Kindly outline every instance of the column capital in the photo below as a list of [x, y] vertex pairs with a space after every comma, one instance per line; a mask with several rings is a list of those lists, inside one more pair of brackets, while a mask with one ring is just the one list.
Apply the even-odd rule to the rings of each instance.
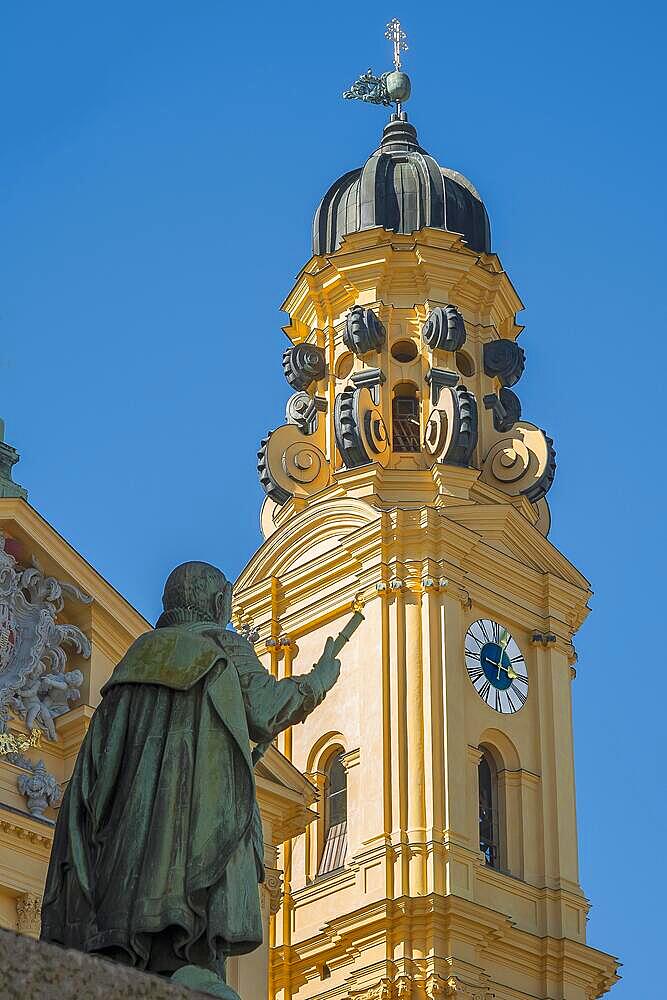
[[19, 933], [35, 937], [39, 937], [41, 926], [41, 915], [42, 897], [34, 893], [26, 892], [16, 898], [15, 902], [17, 918], [17, 929]]

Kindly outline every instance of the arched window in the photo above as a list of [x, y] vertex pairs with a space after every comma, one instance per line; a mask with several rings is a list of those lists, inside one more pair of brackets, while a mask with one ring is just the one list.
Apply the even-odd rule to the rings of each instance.
[[479, 839], [480, 849], [484, 855], [488, 866], [494, 868], [499, 868], [498, 817], [498, 795], [497, 774], [494, 761], [487, 753], [483, 752], [478, 767], [479, 805]]
[[395, 385], [392, 403], [392, 443], [394, 452], [419, 452], [421, 448], [419, 405], [417, 388], [414, 383], [404, 382]]
[[343, 753], [339, 752], [330, 758], [325, 768], [324, 804], [324, 844], [317, 874], [320, 875], [337, 870], [344, 865], [347, 847], [347, 774], [343, 759]]

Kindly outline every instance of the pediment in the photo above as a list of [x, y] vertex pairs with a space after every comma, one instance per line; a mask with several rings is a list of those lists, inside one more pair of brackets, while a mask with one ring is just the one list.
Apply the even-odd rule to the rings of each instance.
[[280, 786], [287, 792], [294, 793], [308, 805], [312, 805], [317, 799], [317, 792], [314, 785], [272, 744], [256, 766], [255, 771], [256, 776], [265, 778]]
[[[472, 504], [463, 506], [447, 506], [445, 516], [480, 536], [478, 544], [489, 546], [527, 567], [542, 574], [550, 574], [576, 587], [590, 592], [590, 583], [559, 550], [518, 511], [510, 504]], [[474, 548], [469, 557], [474, 560]]]
[[337, 486], [316, 496], [301, 511], [293, 513], [275, 533], [269, 536], [252, 557], [237, 579], [236, 588], [243, 591], [270, 576], [281, 576], [325, 556], [341, 546], [344, 539], [357, 530], [366, 527], [371, 521], [380, 521], [381, 513], [364, 501], [342, 495]]

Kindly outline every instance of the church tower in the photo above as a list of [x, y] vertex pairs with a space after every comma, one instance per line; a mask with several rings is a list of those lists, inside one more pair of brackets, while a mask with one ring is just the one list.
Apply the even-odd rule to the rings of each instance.
[[571, 640], [588, 613], [589, 583], [548, 539], [550, 516], [546, 497], [557, 469], [552, 438], [524, 417], [516, 387], [525, 369], [516, 316], [523, 304], [492, 248], [486, 208], [471, 182], [428, 155], [402, 108], [411, 88], [399, 65], [403, 34], [394, 22], [395, 70], [381, 77], [365, 74], [346, 96], [395, 106], [375, 153], [332, 185], [314, 215], [313, 251], [284, 304], [289, 319], [282, 365], [291, 390], [285, 423], [262, 440], [257, 463], [266, 498], [261, 515], [264, 540], [237, 582], [235, 619], [276, 677], [306, 672], [360, 600], [366, 619], [341, 654], [341, 677], [317, 712], [281, 738], [279, 748], [318, 789], [318, 819], [283, 849], [284, 888], [281, 909], [272, 919], [270, 997], [280, 1000], [417, 1000], [452, 997], [462, 1000], [593, 1000], [616, 982], [616, 960], [586, 945], [587, 900], [579, 884], [571, 702], [575, 655]]

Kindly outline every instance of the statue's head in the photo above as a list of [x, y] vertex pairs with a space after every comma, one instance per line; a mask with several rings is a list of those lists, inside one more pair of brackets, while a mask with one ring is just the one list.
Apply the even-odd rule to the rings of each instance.
[[196, 622], [214, 622], [225, 627], [231, 618], [232, 594], [233, 585], [219, 569], [205, 562], [193, 561], [181, 564], [172, 571], [166, 582], [163, 595], [163, 612], [155, 626], [160, 627]]

